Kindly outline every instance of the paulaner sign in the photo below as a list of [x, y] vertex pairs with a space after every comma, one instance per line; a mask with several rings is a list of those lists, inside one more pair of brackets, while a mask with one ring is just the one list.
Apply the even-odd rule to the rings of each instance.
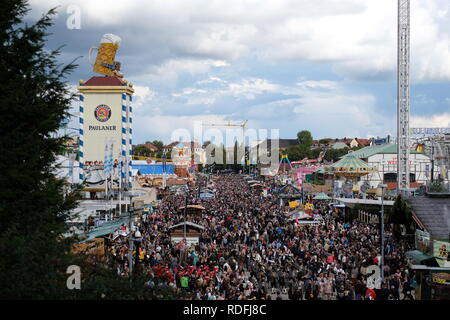
[[88, 128], [90, 130], [112, 130], [112, 131], [116, 130], [116, 125], [109, 125], [111, 126], [105, 125], [89, 125]]

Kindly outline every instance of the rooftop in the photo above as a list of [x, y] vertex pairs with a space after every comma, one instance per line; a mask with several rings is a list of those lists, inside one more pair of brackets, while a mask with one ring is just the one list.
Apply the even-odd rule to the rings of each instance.
[[118, 78], [113, 76], [93, 76], [83, 84], [86, 86], [122, 86], [126, 84], [125, 82]]
[[[379, 145], [374, 145], [365, 147], [355, 151], [351, 153], [353, 155], [358, 158], [367, 158], [374, 155], [379, 154], [397, 154], [397, 144], [383, 144]], [[421, 154], [421, 153], [411, 148], [410, 153], [413, 154]]]
[[411, 206], [413, 211], [420, 221], [431, 235], [433, 239], [448, 239], [450, 232], [450, 198], [432, 198], [425, 196], [421, 196], [419, 197], [413, 197], [407, 200]]

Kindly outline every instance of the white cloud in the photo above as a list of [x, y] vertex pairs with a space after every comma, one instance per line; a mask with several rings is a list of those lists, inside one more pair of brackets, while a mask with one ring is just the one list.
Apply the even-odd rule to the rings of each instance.
[[134, 117], [134, 125], [139, 127], [141, 129], [134, 136], [135, 141], [144, 141], [148, 137], [157, 137], [165, 142], [169, 142], [172, 135], [176, 130], [185, 129], [190, 132], [193, 139], [194, 137], [194, 123], [197, 121], [201, 121], [204, 123], [221, 123], [225, 122], [225, 116], [223, 115], [182, 116], [170, 115], [154, 115], [144, 116]]
[[207, 73], [213, 68], [219, 68], [228, 66], [227, 62], [220, 60], [206, 59], [202, 60], [190, 59], [171, 59], [158, 66], [151, 66], [149, 72], [137, 78], [139, 79], [149, 81], [153, 83], [174, 84], [178, 79], [181, 74], [188, 74], [193, 75]]
[[[397, 1], [391, 0], [284, 0], [268, 1], [248, 0], [206, 1], [202, 0], [144, 1], [81, 0], [75, 3], [81, 7], [82, 30], [56, 30], [68, 41], [79, 41], [73, 46], [80, 52], [65, 52], [66, 55], [77, 56], [97, 43], [103, 33], [115, 33], [122, 37], [122, 46], [119, 53], [127, 79], [137, 84], [135, 105], [140, 109], [136, 125], [143, 132], [165, 132], [164, 126], [178, 125], [200, 115], [224, 113], [257, 119], [257, 124], [265, 127], [276, 126], [285, 130], [296, 130], [295, 126], [305, 126], [328, 135], [362, 135], [366, 132], [383, 135], [387, 132], [395, 134], [396, 126], [394, 117], [383, 116], [373, 94], [356, 92], [346, 80], [375, 79], [387, 79], [394, 80], [397, 60]], [[413, 0], [411, 4], [411, 74], [413, 82], [450, 81], [450, 13], [448, 0]], [[272, 69], [262, 71], [261, 60], [266, 65], [289, 62], [314, 62], [305, 65], [319, 72], [312, 81], [299, 70], [295, 85]], [[59, 19], [65, 19], [67, 6], [74, 2], [67, 0], [31, 0], [32, 11], [30, 15], [35, 18], [50, 8], [61, 4]], [[436, 123], [448, 126], [448, 113], [439, 115], [410, 118], [422, 124]], [[412, 103], [430, 104], [429, 97], [412, 94]], [[346, 81], [319, 80], [324, 77], [335, 79], [330, 73], [330, 69]], [[193, 115], [175, 116], [180, 113]]]
[[[144, 54], [151, 50], [166, 62], [155, 71], [159, 77], [175, 77], [174, 68], [182, 72], [206, 72], [206, 65], [188, 60], [195, 57], [203, 61], [216, 61], [208, 65], [218, 67], [252, 54], [262, 59], [273, 61], [326, 61], [333, 64], [335, 72], [348, 78], [366, 78], [393, 77], [396, 67], [397, 21], [397, 0], [323, 0], [319, 1], [301, 0], [281, 0], [273, 1], [237, 0], [209, 1], [199, 0], [157, 1], [131, 0], [127, 1], [95, 0], [81, 0], [76, 2], [82, 13], [82, 28], [98, 28], [119, 30], [123, 35], [123, 45], [132, 46], [135, 54]], [[450, 34], [449, 3], [445, 0], [416, 0], [411, 2], [411, 73], [415, 81], [450, 81]], [[32, 0], [35, 15], [57, 4], [61, 4], [61, 15], [66, 16], [65, 9], [74, 1], [64, 0], [59, 1], [53, 0], [44, 1]]]
[[[210, 105], [217, 101], [218, 99], [226, 97], [233, 97], [237, 99], [253, 100], [258, 96], [267, 93], [279, 92], [282, 88], [282, 87], [266, 79], [258, 78], [244, 78], [238, 81], [228, 82], [216, 77], [210, 77], [209, 79], [197, 81], [196, 84], [202, 88], [195, 88], [189, 87], [182, 89], [182, 92], [171, 93], [172, 96], [178, 98], [184, 98], [187, 104], [192, 105]], [[216, 86], [210, 87], [201, 87], [209, 84], [213, 84]]]
[[134, 86], [135, 93], [134, 94], [134, 105], [137, 109], [138, 108], [142, 106], [147, 102], [151, 100], [156, 94], [157, 93], [153, 91], [147, 86]]
[[450, 126], [450, 113], [441, 113], [443, 114], [438, 114], [427, 116], [411, 116], [410, 119], [410, 127], [426, 128], [441, 127], [449, 128]]
[[296, 83], [297, 86], [304, 89], [335, 89], [338, 87], [338, 83], [334, 81], [324, 80], [317, 81], [307, 80], [308, 81], [304, 81]]
[[235, 97], [242, 97], [248, 99], [255, 99], [256, 96], [266, 92], [273, 92], [278, 90], [278, 86], [265, 79], [255, 78], [251, 78], [247, 79], [242, 79], [242, 81], [238, 83], [230, 83], [228, 88], [228, 92]]

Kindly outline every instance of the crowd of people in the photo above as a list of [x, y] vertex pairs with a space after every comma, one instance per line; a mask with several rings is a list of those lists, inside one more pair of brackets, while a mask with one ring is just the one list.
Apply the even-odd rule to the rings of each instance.
[[[148, 286], [167, 286], [177, 291], [190, 293], [193, 299], [216, 300], [248, 300], [271, 299], [320, 300], [413, 299], [414, 275], [407, 267], [404, 254], [409, 248], [406, 242], [394, 240], [386, 230], [384, 278], [381, 290], [371, 289], [369, 284], [371, 265], [380, 265], [380, 233], [377, 225], [365, 224], [356, 220], [350, 221], [339, 210], [324, 202], [314, 202], [316, 211], [322, 218], [320, 224], [306, 225], [288, 218], [289, 206], [281, 206], [276, 192], [271, 191], [276, 186], [272, 182], [266, 195], [258, 189], [251, 188], [241, 174], [228, 174], [199, 178], [186, 194], [167, 193], [155, 211], [140, 217], [137, 225], [143, 237], [140, 247], [138, 268], [143, 268], [148, 275]], [[205, 209], [197, 214], [189, 215], [188, 220], [203, 227], [198, 245], [186, 246], [184, 242], [172, 243], [169, 228], [185, 220], [183, 207], [186, 201], [190, 204], [201, 204]], [[119, 237], [109, 245], [109, 260], [116, 266], [118, 274], [125, 276], [129, 271], [127, 255], [128, 251], [128, 242], [126, 238]], [[214, 190], [215, 198], [204, 200], [199, 198], [199, 186], [208, 186]]]

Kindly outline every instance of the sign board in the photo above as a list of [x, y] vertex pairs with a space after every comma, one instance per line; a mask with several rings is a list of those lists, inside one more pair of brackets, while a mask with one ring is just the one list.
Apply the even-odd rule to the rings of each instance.
[[438, 241], [433, 241], [433, 256], [437, 258], [445, 259], [445, 261], [448, 257], [450, 252], [450, 243], [446, 242]]
[[203, 199], [210, 199], [215, 198], [215, 195], [212, 193], [200, 193], [200, 198]]
[[379, 145], [389, 143], [390, 141], [390, 137], [388, 136], [384, 138], [378, 138], [373, 140], [373, 144], [375, 145]]
[[450, 285], [450, 273], [446, 272], [433, 272], [432, 275], [432, 282], [436, 284], [446, 285]]
[[[192, 245], [198, 245], [199, 241], [199, 238], [197, 237], [186, 237], [186, 241], [187, 247], [190, 247]], [[172, 237], [171, 236], [171, 241], [175, 244], [176, 244], [183, 241], [184, 239], [184, 237], [183, 236], [179, 237], [176, 236]]]
[[[390, 159], [381, 159], [380, 162], [381, 165], [397, 165], [397, 157], [394, 157]], [[419, 165], [420, 163], [421, 162], [414, 159], [413, 160], [409, 160], [409, 164], [412, 165]]]

